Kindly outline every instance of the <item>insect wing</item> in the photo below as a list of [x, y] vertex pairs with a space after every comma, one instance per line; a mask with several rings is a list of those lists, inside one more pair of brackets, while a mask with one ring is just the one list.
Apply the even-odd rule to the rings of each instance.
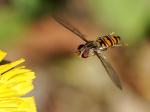
[[71, 31], [73, 33], [80, 37], [83, 41], [88, 42], [88, 41], [85, 37], [78, 29], [73, 26], [68, 22], [64, 20], [57, 16], [53, 16], [53, 17], [56, 21], [67, 29]]
[[118, 76], [117, 75], [116, 71], [114, 70], [110, 63], [106, 61], [103, 57], [96, 52], [95, 53], [102, 63], [109, 76], [111, 79], [115, 84], [118, 88], [122, 89], [122, 86]]

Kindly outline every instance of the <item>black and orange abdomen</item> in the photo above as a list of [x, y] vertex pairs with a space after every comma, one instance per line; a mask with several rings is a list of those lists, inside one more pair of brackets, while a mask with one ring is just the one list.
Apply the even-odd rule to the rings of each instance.
[[100, 46], [104, 48], [105, 47], [107, 47], [107, 45], [104, 40], [100, 37], [99, 36], [97, 40], [96, 40], [100, 45]]
[[112, 34], [111, 38], [113, 41], [115, 46], [116, 45], [120, 43], [120, 37], [118, 36], [113, 36]]
[[98, 37], [99, 38], [95, 41], [99, 42], [100, 46], [103, 48], [113, 47], [114, 46], [120, 43], [120, 37], [119, 36], [109, 35], [104, 35], [106, 36]]
[[112, 40], [109, 36], [103, 36], [103, 39], [104, 41], [107, 45], [107, 47], [110, 47], [114, 45], [114, 44]]

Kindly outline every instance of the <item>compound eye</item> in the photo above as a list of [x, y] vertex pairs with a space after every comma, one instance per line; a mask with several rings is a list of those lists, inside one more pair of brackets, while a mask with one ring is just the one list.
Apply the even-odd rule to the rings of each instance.
[[79, 45], [77, 49], [79, 50], [84, 47], [84, 44], [80, 44], [82, 45]]
[[86, 51], [85, 49], [81, 56], [83, 58], [88, 58], [89, 56], [89, 50], [86, 49]]

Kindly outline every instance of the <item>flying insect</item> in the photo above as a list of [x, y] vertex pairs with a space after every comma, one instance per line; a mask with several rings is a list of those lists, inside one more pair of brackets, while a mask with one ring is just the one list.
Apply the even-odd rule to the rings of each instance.
[[82, 57], [83, 58], [87, 58], [92, 55], [96, 55], [101, 62], [105, 69], [107, 73], [111, 79], [118, 88], [122, 89], [122, 86], [118, 76], [116, 72], [112, 66], [106, 59], [103, 55], [102, 52], [107, 50], [107, 49], [115, 47], [122, 46], [121, 40], [120, 36], [116, 35], [114, 35], [114, 33], [106, 35], [101, 36], [99, 37], [94, 41], [90, 41], [85, 38], [85, 35], [84, 35], [77, 29], [69, 23], [61, 18], [60, 18], [57, 16], [53, 16], [53, 17], [57, 22], [70, 31], [82, 39], [85, 43], [86, 44], [82, 44], [78, 46], [77, 51], [78, 55]]

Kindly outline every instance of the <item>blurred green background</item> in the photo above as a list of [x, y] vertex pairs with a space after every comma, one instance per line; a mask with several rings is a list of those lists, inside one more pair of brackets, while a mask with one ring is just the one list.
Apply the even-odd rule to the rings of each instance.
[[[25, 26], [36, 20], [37, 20], [43, 16], [47, 16], [56, 11], [60, 10], [64, 12], [75, 12], [74, 16], [81, 16], [82, 14], [85, 16], [93, 16], [90, 18], [93, 18], [97, 23], [102, 24], [103, 22], [104, 28], [105, 28], [109, 29], [110, 33], [112, 31], [118, 32], [122, 35], [123, 35], [125, 39], [130, 40], [131, 43], [138, 42], [140, 41], [147, 36], [148, 36], [149, 32], [149, 21], [150, 17], [149, 10], [150, 12], [149, 5], [149, 1], [147, 0], [137, 0], [139, 1], [129, 0], [124, 1], [116, 0], [91, 0], [83, 1], [51, 0], [43, 0], [45, 1], [39, 0], [1, 0], [0, 11], [0, 16], [1, 16], [0, 20], [1, 24], [0, 29], [0, 36], [2, 41], [4, 40], [8, 41], [13, 35], [15, 38], [15, 35], [24, 31], [25, 30]], [[76, 5], [80, 5], [81, 2], [81, 7]], [[83, 7], [82, 9], [82, 5], [84, 5]]]
[[[149, 104], [150, 98], [150, 51], [149, 53], [150, 45], [150, 1], [148, 0], [72, 0], [0, 0], [0, 45], [1, 49], [6, 50], [9, 54], [7, 58], [10, 60], [14, 60], [20, 57], [26, 58], [26, 65], [31, 68], [36, 72], [37, 76], [35, 83], [35, 89], [31, 94], [35, 96], [39, 112], [134, 112], [149, 112], [150, 108]], [[83, 41], [60, 25], [50, 16], [56, 14], [68, 21], [76, 27], [87, 36], [87, 39], [91, 40], [95, 40], [97, 36], [99, 36], [113, 32], [120, 36], [123, 42], [128, 44], [128, 47], [123, 47], [110, 49], [104, 53], [117, 71], [120, 77], [124, 87], [123, 91], [118, 90], [111, 81], [107, 75], [103, 67], [97, 58], [93, 56], [86, 59], [82, 59], [74, 55], [79, 44], [83, 43]]]

